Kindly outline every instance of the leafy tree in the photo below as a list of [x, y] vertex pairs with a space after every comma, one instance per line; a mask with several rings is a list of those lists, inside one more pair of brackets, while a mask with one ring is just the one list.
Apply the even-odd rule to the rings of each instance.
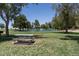
[[40, 28], [40, 24], [38, 20], [34, 20], [36, 21], [34, 23], [35, 29], [39, 30]]
[[28, 21], [27, 20], [26, 27], [27, 25], [27, 30], [31, 29], [32, 27], [31, 23]]
[[62, 19], [61, 19], [58, 17], [54, 17], [52, 21], [52, 27], [55, 29], [63, 29], [63, 24], [64, 26]]
[[79, 10], [78, 5], [79, 7], [79, 4], [73, 4], [65, 3], [63, 4], [57, 4], [57, 6], [56, 10], [59, 16], [61, 16], [63, 21], [65, 32], [67, 33], [69, 28], [73, 25], [75, 25], [75, 21], [74, 18], [77, 10], [78, 11]]
[[47, 23], [43, 24], [41, 24], [41, 28], [45, 30], [49, 29], [49, 24]]
[[2, 23], [0, 23], [0, 27], [1, 29], [4, 28], [4, 24]]
[[33, 21], [31, 25], [32, 29], [36, 28], [35, 27]]
[[52, 27], [51, 22], [49, 22], [48, 25], [51, 30]]
[[14, 23], [13, 27], [18, 28], [21, 30], [24, 30], [22, 29], [27, 28], [27, 21], [26, 16], [22, 15], [17, 16], [14, 20]]
[[44, 29], [45, 29], [45, 24], [41, 24], [41, 28]]
[[75, 24], [73, 28], [75, 29], [79, 29], [79, 11], [77, 15], [76, 13], [74, 20], [75, 18]]
[[48, 23], [45, 23], [45, 28], [46, 30], [50, 28]]
[[20, 12], [22, 8], [25, 4], [21, 4], [17, 3], [15, 4], [11, 3], [13, 4], [8, 3], [4, 4], [6, 3], [1, 3], [0, 6], [0, 16], [5, 23], [5, 32], [7, 36], [9, 35], [9, 31], [8, 27], [9, 23], [10, 20], [14, 20], [14, 18], [18, 15], [19, 15]]
[[[52, 22], [53, 24], [52, 25], [54, 29], [64, 30], [65, 28], [64, 18], [63, 20], [61, 16], [55, 16], [57, 17], [53, 18]], [[68, 23], [69, 21], [68, 28], [68, 29], [72, 29], [75, 25], [75, 22], [72, 22], [72, 19], [69, 19]], [[74, 20], [75, 20], [75, 19], [74, 18]]]

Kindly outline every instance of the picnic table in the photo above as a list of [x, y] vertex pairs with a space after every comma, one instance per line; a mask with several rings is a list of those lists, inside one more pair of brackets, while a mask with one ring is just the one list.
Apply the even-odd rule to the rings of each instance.
[[34, 39], [35, 38], [33, 34], [16, 34], [14, 35], [18, 37], [14, 40], [14, 43], [34, 43], [35, 42]]
[[15, 38], [13, 43], [16, 44], [30, 44], [34, 43], [36, 38], [40, 38], [41, 36], [42, 35], [34, 34], [15, 34], [16, 38]]

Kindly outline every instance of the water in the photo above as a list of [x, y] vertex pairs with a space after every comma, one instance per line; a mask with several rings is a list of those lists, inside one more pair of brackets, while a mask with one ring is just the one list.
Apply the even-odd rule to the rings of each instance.
[[[46, 29], [48, 30], [42, 29], [38, 30], [34, 29], [30, 29], [28, 30], [23, 30], [20, 32], [57, 32], [59, 30], [53, 29]], [[17, 29], [17, 31], [18, 31], [18, 30]]]
[[34, 29], [32, 29], [28, 31], [35, 32], [55, 32], [59, 30], [54, 29], [56, 30], [52, 29], [42, 30], [43, 29], [38, 30]]

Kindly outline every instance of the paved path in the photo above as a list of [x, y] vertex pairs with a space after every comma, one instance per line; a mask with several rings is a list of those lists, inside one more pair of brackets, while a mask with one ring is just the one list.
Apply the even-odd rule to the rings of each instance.
[[14, 34], [17, 36], [34, 36], [34, 34]]

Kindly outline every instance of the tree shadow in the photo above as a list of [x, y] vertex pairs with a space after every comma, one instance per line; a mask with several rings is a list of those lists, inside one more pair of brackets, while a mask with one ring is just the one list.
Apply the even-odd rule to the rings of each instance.
[[74, 40], [78, 42], [79, 44], [79, 36], [75, 35], [67, 35], [63, 38], [59, 38], [62, 40]]
[[55, 33], [66, 34], [79, 34], [79, 32], [67, 32], [69, 33], [63, 32], [52, 32]]
[[11, 41], [13, 40], [14, 41], [18, 39], [28, 39], [26, 40], [31, 39], [38, 39], [47, 38], [49, 37], [41, 36], [36, 36], [33, 38], [26, 36], [22, 36], [10, 35], [8, 36], [4, 35], [0, 35], [0, 42]]
[[1, 35], [0, 38], [0, 42], [3, 42], [12, 40], [18, 36], [12, 35], [7, 36], [5, 35]]

